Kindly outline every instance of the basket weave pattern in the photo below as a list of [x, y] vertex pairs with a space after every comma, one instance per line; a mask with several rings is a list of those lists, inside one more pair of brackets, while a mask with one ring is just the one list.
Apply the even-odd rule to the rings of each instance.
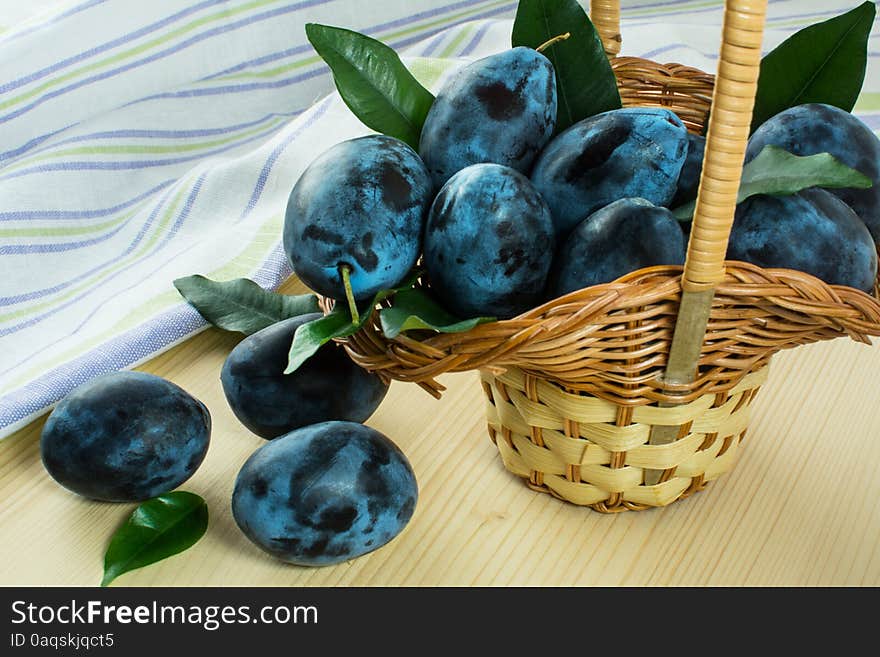
[[[480, 325], [457, 335], [413, 331], [390, 340], [384, 337], [376, 312], [359, 332], [343, 341], [352, 360], [385, 378], [416, 383], [438, 398], [444, 388], [435, 378], [442, 373], [479, 370], [486, 395], [488, 430], [507, 469], [525, 479], [532, 488], [605, 513], [662, 506], [692, 494], [732, 467], [748, 422], [749, 407], [766, 375], [771, 357], [782, 349], [844, 336], [870, 345], [870, 336], [880, 336], [880, 304], [878, 297], [848, 287], [828, 285], [807, 273], [722, 260], [727, 240], [715, 237], [729, 232], [753, 96], [760, 36], [756, 18], [745, 12], [729, 11], [722, 44], [723, 81], [739, 95], [716, 94], [718, 127], [714, 145], [710, 134], [704, 166], [705, 211], [693, 225], [686, 267], [660, 266], [639, 270], [613, 282], [576, 291], [508, 320]], [[619, 49], [619, 2], [593, 1], [594, 19], [610, 57], [624, 106], [664, 106], [675, 112], [692, 132], [701, 133], [713, 102], [715, 77], [693, 68], [630, 57], [614, 57]], [[692, 383], [671, 383], [664, 379], [682, 298], [696, 290], [714, 291]], [[650, 441], [653, 430], [675, 427], [672, 442]]]

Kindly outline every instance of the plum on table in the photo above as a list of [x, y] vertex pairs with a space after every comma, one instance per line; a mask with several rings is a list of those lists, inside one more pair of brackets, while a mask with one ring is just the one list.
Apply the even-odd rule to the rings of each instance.
[[355, 364], [340, 346], [331, 341], [323, 345], [294, 372], [284, 375], [290, 347], [297, 327], [321, 317], [321, 313], [310, 313], [278, 322], [245, 338], [228, 354], [221, 371], [221, 382], [227, 401], [239, 421], [252, 432], [266, 439], [271, 439], [306, 425], [331, 420], [366, 421], [378, 407], [386, 395], [388, 387], [379, 377]]
[[331, 565], [366, 554], [388, 543], [404, 529], [414, 512], [418, 496], [416, 478], [406, 457], [392, 441], [375, 429], [358, 423], [331, 421], [303, 427], [267, 443], [254, 452], [237, 475], [232, 500], [233, 518], [247, 538], [266, 552], [286, 562], [307, 566]]
[[206, 406], [174, 383], [152, 374], [134, 371], [120, 371], [97, 377], [79, 386], [58, 403], [43, 426], [41, 437], [41, 457], [47, 472], [65, 488], [91, 499], [114, 502], [129, 502], [146, 500], [172, 490], [190, 478], [202, 462], [208, 450], [211, 430], [211, 418]]

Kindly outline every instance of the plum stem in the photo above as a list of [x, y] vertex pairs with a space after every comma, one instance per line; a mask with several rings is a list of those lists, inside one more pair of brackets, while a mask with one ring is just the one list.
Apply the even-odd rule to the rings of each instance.
[[571, 35], [570, 32], [566, 32], [566, 33], [558, 35], [546, 41], [540, 45], [535, 49], [538, 52], [543, 53], [544, 50], [558, 42], [568, 39]]
[[345, 293], [352, 319], [353, 323], [358, 324], [360, 320], [359, 312], [355, 301], [350, 279], [351, 267], [345, 263], [340, 266], [340, 271], [345, 291]]

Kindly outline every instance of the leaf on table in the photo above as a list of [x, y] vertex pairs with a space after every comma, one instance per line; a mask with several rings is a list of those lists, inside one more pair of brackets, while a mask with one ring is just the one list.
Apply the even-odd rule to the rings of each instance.
[[[811, 187], [838, 188], [870, 188], [873, 184], [872, 180], [858, 171], [845, 165], [827, 152], [808, 156], [797, 156], [774, 145], [766, 145], [756, 157], [744, 166], [737, 196], [737, 204], [750, 197], [758, 194], [789, 195]], [[681, 221], [688, 221], [692, 219], [695, 207], [695, 200], [672, 210], [675, 217]]]
[[852, 110], [863, 85], [867, 60], [867, 42], [873, 23], [876, 10], [874, 2], [867, 1], [844, 14], [802, 29], [784, 41], [762, 59], [751, 125], [752, 132], [768, 119], [785, 109], [805, 103], [823, 103], [836, 106], [848, 112]]
[[402, 140], [417, 150], [421, 129], [435, 97], [415, 79], [392, 48], [375, 39], [351, 30], [313, 23], [305, 25], [308, 40], [331, 69], [336, 87], [345, 103], [360, 121], [373, 130]]
[[560, 132], [576, 122], [599, 113], [622, 107], [616, 79], [595, 27], [577, 0], [521, 0], [518, 5], [512, 32], [512, 45], [536, 48], [556, 36], [570, 32], [569, 38], [549, 46], [543, 53], [551, 62], [555, 68], [558, 103], [556, 133]]
[[403, 332], [416, 329], [427, 329], [445, 333], [463, 332], [483, 323], [495, 321], [495, 318], [487, 317], [472, 318], [463, 320], [449, 313], [421, 289], [412, 288], [398, 292], [393, 298], [391, 306], [380, 310], [379, 316], [382, 329], [386, 338], [392, 339]]
[[206, 532], [208, 524], [208, 509], [204, 500], [198, 495], [183, 491], [176, 491], [156, 497], [140, 504], [121, 528], [116, 531], [105, 554], [104, 563], [104, 573], [101, 586], [106, 586], [123, 573], [149, 565], [184, 551], [196, 543]]
[[248, 335], [288, 318], [320, 311], [315, 294], [287, 295], [264, 289], [253, 281], [243, 278], [220, 282], [211, 280], [200, 274], [173, 280], [174, 285], [180, 293], [208, 322], [221, 329], [240, 332]]

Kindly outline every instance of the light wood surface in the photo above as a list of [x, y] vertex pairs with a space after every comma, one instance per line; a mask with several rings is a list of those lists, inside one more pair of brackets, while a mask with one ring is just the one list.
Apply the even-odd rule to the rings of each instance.
[[[211, 449], [199, 472], [181, 487], [205, 496], [212, 514], [208, 533], [195, 547], [175, 557], [120, 577], [113, 586], [264, 586], [472, 586], [753, 586], [880, 585], [880, 389], [880, 343], [870, 347], [842, 339], [794, 349], [774, 357], [769, 379], [753, 405], [753, 419], [736, 467], [704, 491], [662, 509], [605, 515], [534, 492], [503, 468], [485, 429], [482, 394], [476, 372], [443, 376], [448, 390], [438, 402], [415, 385], [396, 382], [369, 424], [392, 438], [410, 458], [420, 484], [420, 499], [411, 522], [399, 537], [375, 552], [337, 566], [313, 569], [279, 563], [249, 543], [231, 518], [230, 497], [236, 473], [249, 454], [264, 442], [238, 424], [225, 402], [218, 376], [223, 359], [239, 338], [211, 328], [140, 367], [175, 381], [207, 404], [214, 420]], [[85, 501], [61, 488], [45, 473], [39, 458], [39, 420], [0, 443], [0, 585], [96, 585], [101, 579], [102, 557], [110, 536], [134, 507]], [[293, 281], [284, 287], [292, 293], [302, 289]]]

